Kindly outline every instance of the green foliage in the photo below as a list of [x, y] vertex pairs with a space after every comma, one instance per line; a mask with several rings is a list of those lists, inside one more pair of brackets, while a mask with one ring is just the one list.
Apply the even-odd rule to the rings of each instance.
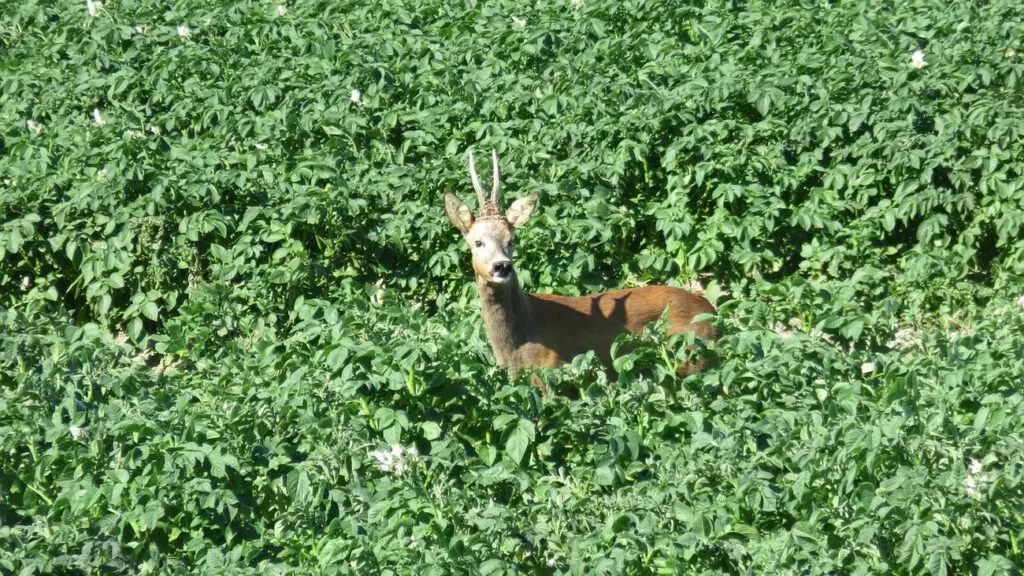
[[[32, 0], [0, 6], [0, 573], [654, 573], [1015, 574], [1024, 566], [1024, 299], [1024, 11], [1019, 2], [607, 2], [294, 2], [173, 2]], [[527, 289], [570, 294], [650, 282], [680, 285], [708, 278], [725, 337], [707, 346], [653, 330], [617, 342], [616, 377], [610, 379], [592, 354], [544, 375], [551, 387], [577, 388], [581, 399], [541, 398], [526, 375], [511, 378], [495, 367], [482, 330], [465, 246], [441, 212], [444, 191], [466, 192], [465, 151], [499, 150], [507, 198], [539, 190], [539, 211], [521, 235], [516, 263]], [[719, 366], [683, 380], [674, 374], [680, 357], [715, 354]]]

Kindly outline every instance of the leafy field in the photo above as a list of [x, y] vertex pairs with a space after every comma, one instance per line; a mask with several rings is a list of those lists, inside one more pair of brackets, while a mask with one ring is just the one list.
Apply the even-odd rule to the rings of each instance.
[[[0, 7], [0, 574], [82, 573], [349, 574], [1019, 574], [1024, 566], [1024, 7], [1018, 0], [867, 2], [447, 1], [261, 1], [25, 0]], [[467, 249], [442, 212], [445, 191], [472, 196], [464, 161], [469, 148], [501, 154], [506, 198], [539, 191], [539, 211], [518, 238], [517, 265], [526, 289], [572, 294], [647, 283], [702, 284], [719, 308], [718, 368], [681, 380], [673, 371], [685, 343], [652, 331], [618, 361], [618, 381], [609, 381], [592, 355], [545, 377], [583, 388], [582, 399], [541, 398], [527, 380], [497, 370], [483, 332]]]

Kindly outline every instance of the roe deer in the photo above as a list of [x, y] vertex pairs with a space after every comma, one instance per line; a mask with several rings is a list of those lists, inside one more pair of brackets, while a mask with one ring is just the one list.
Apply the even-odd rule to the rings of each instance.
[[[702, 339], [711, 340], [719, 337], [719, 330], [706, 320], [694, 322], [695, 315], [715, 312], [715, 308], [703, 297], [679, 288], [664, 286], [650, 286], [619, 290], [578, 297], [524, 292], [521, 288], [512, 261], [515, 230], [524, 226], [534, 211], [538, 198], [534, 192], [513, 202], [503, 215], [500, 210], [500, 173], [496, 151], [492, 152], [492, 185], [490, 199], [486, 199], [476, 170], [472, 151], [469, 155], [469, 172], [479, 205], [479, 213], [475, 218], [469, 207], [452, 192], [445, 195], [446, 215], [468, 242], [486, 331], [498, 365], [509, 369], [512, 373], [527, 367], [553, 368], [569, 361], [575, 356], [593, 350], [608, 369], [612, 370], [610, 347], [617, 336], [626, 331], [639, 334], [647, 324], [659, 319], [668, 307], [669, 333], [693, 332]], [[679, 365], [678, 372], [684, 375], [701, 370], [704, 362]], [[546, 395], [546, 388], [535, 374], [532, 382]]]

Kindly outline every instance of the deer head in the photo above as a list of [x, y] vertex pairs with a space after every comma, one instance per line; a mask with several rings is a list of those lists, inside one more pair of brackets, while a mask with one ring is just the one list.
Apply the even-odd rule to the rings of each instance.
[[525, 225], [536, 207], [537, 195], [532, 193], [515, 201], [503, 215], [500, 209], [500, 172], [496, 152], [492, 151], [492, 186], [489, 201], [485, 196], [475, 165], [473, 154], [469, 153], [469, 172], [479, 205], [479, 213], [475, 218], [469, 207], [459, 198], [450, 192], [445, 195], [445, 210], [450, 221], [463, 235], [470, 247], [474, 272], [477, 279], [492, 285], [504, 285], [516, 279], [512, 260], [515, 230]]

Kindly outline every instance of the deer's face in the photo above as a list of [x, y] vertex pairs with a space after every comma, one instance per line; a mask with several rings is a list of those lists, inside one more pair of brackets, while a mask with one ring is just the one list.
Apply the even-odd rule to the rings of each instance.
[[492, 169], [493, 183], [489, 200], [486, 199], [476, 171], [472, 152], [469, 156], [469, 171], [480, 207], [480, 214], [475, 217], [467, 205], [455, 195], [450, 193], [445, 195], [445, 208], [447, 216], [455, 227], [460, 230], [470, 247], [474, 272], [478, 279], [497, 285], [506, 284], [515, 278], [512, 259], [515, 230], [526, 224], [536, 207], [537, 195], [532, 193], [515, 201], [502, 216], [499, 209], [500, 173], [496, 153], [492, 152]]
[[477, 219], [464, 235], [471, 251], [473, 269], [476, 277], [494, 284], [503, 284], [509, 281], [514, 274], [512, 258], [514, 242], [514, 230], [506, 219]]
[[446, 212], [453, 225], [461, 231], [470, 248], [474, 273], [477, 278], [496, 285], [505, 284], [514, 278], [513, 253], [516, 229], [526, 224], [535, 208], [537, 200], [537, 194], [530, 194], [514, 202], [503, 216], [498, 214], [489, 214], [479, 218], [473, 216], [468, 206], [452, 193], [445, 196]]

